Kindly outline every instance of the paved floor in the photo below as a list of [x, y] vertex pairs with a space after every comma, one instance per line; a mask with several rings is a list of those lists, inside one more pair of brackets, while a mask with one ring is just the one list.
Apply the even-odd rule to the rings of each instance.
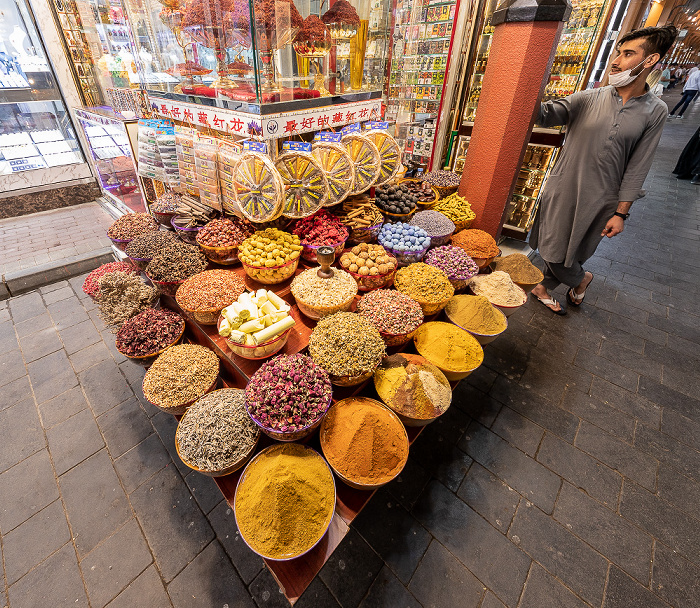
[[111, 242], [106, 236], [106, 231], [113, 220], [96, 201], [79, 205], [12, 218], [0, 219], [0, 277], [6, 273], [64, 260], [73, 256], [110, 246]]
[[[648, 182], [649, 196], [635, 204], [624, 235], [604, 243], [588, 267], [597, 275], [582, 308], [559, 318], [532, 301], [512, 318], [508, 332], [487, 348], [485, 364], [457, 389], [452, 409], [422, 433], [400, 478], [377, 494], [297, 606], [333, 607], [594, 608], [696, 608], [700, 591], [700, 318], [696, 309], [700, 291], [700, 189], [669, 175], [680, 150], [697, 126], [700, 104], [685, 121], [669, 122]], [[175, 419], [148, 406], [138, 388], [143, 371], [118, 355], [76, 278], [0, 303], [0, 531], [4, 584], [0, 591], [0, 608], [83, 607], [275, 607], [287, 605], [268, 572], [238, 538], [231, 511], [210, 479], [188, 471], [173, 453]]]

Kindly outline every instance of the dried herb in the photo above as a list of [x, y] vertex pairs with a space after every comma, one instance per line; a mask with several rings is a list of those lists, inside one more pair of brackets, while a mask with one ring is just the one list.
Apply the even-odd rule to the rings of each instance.
[[177, 242], [167, 246], [158, 253], [147, 266], [146, 273], [153, 280], [165, 282], [173, 282], [182, 281], [206, 269], [208, 262], [205, 256], [197, 246]]
[[141, 260], [145, 259], [150, 260], [161, 250], [168, 245], [177, 242], [177, 237], [174, 233], [165, 231], [159, 231], [140, 236], [131, 241], [126, 247], [125, 252], [129, 257]]
[[380, 289], [367, 294], [358, 302], [357, 313], [368, 320], [381, 332], [397, 335], [411, 332], [418, 328], [423, 321], [424, 317], [420, 304], [408, 296], [396, 290]]
[[184, 461], [190, 465], [206, 471], [220, 471], [238, 462], [251, 449], [258, 439], [260, 431], [248, 414], [245, 407], [245, 391], [236, 389], [222, 389], [204, 396], [188, 409], [178, 425], [176, 436], [179, 452]]
[[122, 272], [113, 272], [101, 277], [98, 282], [99, 286], [99, 294], [96, 299], [99, 306], [99, 315], [103, 320], [115, 333], [121, 324], [152, 305], [158, 297], [159, 293], [157, 289], [144, 284], [140, 278], [132, 273]]
[[98, 282], [101, 277], [112, 272], [120, 271], [121, 272], [127, 272], [137, 274], [138, 271], [129, 262], [113, 262], [102, 265], [88, 274], [83, 283], [82, 290], [88, 295], [92, 297], [97, 297], [99, 293], [99, 286]]
[[251, 378], [246, 389], [246, 404], [251, 417], [265, 427], [284, 432], [300, 430], [314, 423], [323, 415], [330, 405], [332, 388], [328, 375], [309, 357], [297, 354], [278, 356], [263, 364]]
[[138, 236], [150, 232], [154, 232], [159, 229], [159, 225], [153, 217], [146, 213], [127, 213], [114, 222], [108, 230], [108, 237], [112, 239], [121, 240], [132, 240]]
[[172, 344], [180, 335], [184, 327], [184, 320], [175, 312], [163, 309], [159, 310], [148, 308], [122, 324], [116, 336], [116, 348], [126, 356], [135, 357], [140, 357], [153, 354]]

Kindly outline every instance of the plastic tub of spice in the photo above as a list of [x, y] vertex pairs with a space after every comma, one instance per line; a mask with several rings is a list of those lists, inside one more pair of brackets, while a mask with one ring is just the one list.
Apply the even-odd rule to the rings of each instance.
[[334, 269], [333, 276], [329, 278], [318, 277], [318, 268], [312, 268], [306, 270], [294, 278], [291, 285], [291, 291], [302, 314], [313, 320], [317, 320], [338, 312], [350, 310], [358, 289], [357, 283], [350, 274], [342, 270]]
[[543, 273], [534, 265], [526, 255], [517, 253], [506, 256], [496, 258], [492, 263], [493, 270], [500, 270], [508, 273], [515, 284], [522, 288], [525, 292], [529, 294], [535, 286], [541, 283], [544, 277]]
[[373, 490], [387, 484], [399, 475], [407, 462], [409, 448], [408, 437], [403, 424], [396, 413], [378, 401], [364, 397], [351, 397], [337, 402], [332, 406], [322, 424], [320, 431], [320, 442], [324, 456], [335, 473], [347, 484], [354, 488], [364, 490]]
[[171, 221], [171, 224], [177, 235], [182, 241], [193, 246], [197, 244], [197, 234], [204, 226], [189, 226], [190, 222], [189, 218], [180, 218], [180, 216], [174, 216]]
[[[324, 245], [310, 245], [304, 244], [301, 256], [304, 260], [314, 263], [317, 262], [317, 250]], [[345, 248], [346, 240], [342, 240], [334, 243], [329, 243], [328, 246], [333, 247], [335, 252], [335, 256], [339, 256]]]
[[333, 246], [337, 257], [341, 254], [345, 246], [346, 241], [350, 232], [340, 219], [330, 213], [325, 209], [321, 209], [312, 215], [298, 221], [292, 232], [301, 239], [303, 249], [301, 255], [303, 259], [312, 262], [317, 262], [317, 249], [322, 246]]
[[320, 320], [312, 332], [308, 344], [309, 353], [315, 362], [329, 374], [332, 383], [339, 386], [355, 386], [370, 378], [385, 355], [385, 344], [376, 327], [364, 317], [351, 312], [340, 312]]
[[213, 477], [228, 475], [243, 467], [250, 459], [257, 448], [261, 434], [259, 428], [252, 422], [245, 408], [245, 391], [237, 389], [226, 388], [213, 391], [198, 400], [185, 412], [178, 425], [175, 437], [175, 445], [178, 455], [184, 464], [201, 474]]
[[116, 336], [116, 347], [119, 352], [133, 361], [144, 366], [150, 366], [157, 357], [168, 348], [179, 343], [185, 331], [185, 321], [177, 313], [167, 310], [148, 308], [122, 324]]
[[205, 270], [208, 264], [207, 259], [198, 247], [190, 245], [178, 241], [167, 246], [156, 254], [145, 270], [146, 276], [167, 295], [174, 296], [179, 286], [188, 278]]
[[159, 230], [158, 224], [154, 218], [147, 213], [126, 213], [116, 220], [110, 227], [107, 232], [108, 237], [119, 250], [124, 251], [127, 245], [137, 237], [147, 233]]
[[199, 398], [215, 389], [218, 381], [219, 359], [213, 351], [202, 346], [191, 344], [181, 344], [166, 349], [155, 361], [145, 374], [142, 386], [144, 397], [155, 406], [165, 412], [175, 415], [182, 414]]
[[99, 294], [99, 278], [112, 272], [125, 272], [137, 274], [137, 272], [133, 265], [127, 262], [111, 262], [100, 266], [88, 274], [85, 279], [82, 286], [83, 292], [94, 300]]
[[111, 241], [116, 248], [121, 251], [125, 251], [125, 250], [127, 246], [133, 239], [129, 238], [130, 239], [118, 239], [110, 237], [109, 236], [109, 234], [107, 234]]
[[417, 301], [421, 306], [423, 313], [426, 317], [436, 314], [445, 307], [454, 294], [454, 289], [446, 274], [442, 270], [424, 263], [417, 263], [401, 269], [397, 272], [394, 282], [396, 289]]
[[318, 427], [331, 404], [332, 396], [332, 387], [327, 373], [308, 356], [297, 354], [293, 355], [280, 355], [263, 364], [252, 376], [246, 388], [246, 408], [253, 422], [258, 425], [265, 434], [279, 441], [296, 441], [305, 437]]
[[506, 317], [509, 317], [527, 301], [528, 295], [524, 290], [515, 284], [507, 273], [503, 271], [495, 271], [489, 274], [478, 275], [470, 280], [469, 287], [471, 291], [474, 295], [480, 295], [486, 297], [489, 301], [493, 305], [504, 313]]
[[431, 244], [431, 240], [426, 231], [420, 228], [404, 223], [398, 223], [396, 224], [385, 224], [382, 228], [378, 237], [378, 242], [391, 254], [395, 257], [401, 266], [405, 266], [422, 260]]
[[424, 317], [420, 304], [408, 296], [396, 290], [381, 289], [370, 293], [361, 298], [357, 307], [357, 313], [369, 320], [378, 330], [387, 347], [393, 347], [400, 346], [410, 341], [418, 327], [422, 324]]
[[[255, 456], [247, 465], [238, 482], [233, 502], [236, 524], [242, 539], [250, 549], [265, 559], [279, 561], [295, 559], [309, 552], [324, 538], [334, 516], [336, 500], [336, 490], [333, 474], [325, 460], [312, 448], [294, 443], [270, 446]], [[291, 497], [286, 500], [279, 497]]]
[[441, 370], [449, 381], [458, 381], [468, 376], [482, 364], [484, 356], [483, 348], [471, 334], [451, 323], [439, 322], [428, 322], [419, 328], [414, 337], [415, 347], [419, 354]]
[[406, 426], [424, 426], [432, 422], [447, 411], [450, 406], [452, 398], [452, 390], [448, 380], [441, 370], [421, 356], [404, 353], [398, 353], [384, 359], [374, 374], [374, 386], [381, 400], [394, 411]]
[[507, 317], [501, 310], [490, 303], [488, 299], [482, 296], [464, 295], [456, 295], [448, 302], [445, 312], [448, 319], [457, 326], [473, 335], [482, 346], [488, 344], [493, 341], [507, 329], [508, 325]]
[[178, 288], [175, 296], [178, 305], [195, 319], [198, 323], [206, 325], [216, 325], [222, 309], [236, 301], [241, 294], [246, 290], [245, 282], [243, 278], [233, 271], [220, 269], [214, 269], [199, 273], [189, 278]]

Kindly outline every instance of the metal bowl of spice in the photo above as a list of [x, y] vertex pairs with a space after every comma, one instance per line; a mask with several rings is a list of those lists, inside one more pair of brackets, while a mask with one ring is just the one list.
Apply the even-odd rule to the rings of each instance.
[[313, 320], [317, 320], [341, 311], [348, 311], [351, 307], [358, 290], [357, 282], [344, 270], [335, 269], [331, 278], [324, 278], [317, 276], [318, 268], [310, 268], [295, 277], [291, 285], [291, 291], [302, 314]]
[[471, 334], [451, 323], [439, 322], [429, 322], [419, 328], [414, 337], [414, 342], [418, 353], [442, 371], [448, 380], [457, 381], [466, 377], [479, 367], [483, 361], [484, 355], [482, 347]]
[[245, 390], [225, 388], [213, 391], [198, 400], [185, 412], [178, 425], [175, 438], [175, 447], [180, 458], [187, 466], [200, 473], [213, 477], [217, 477], [227, 475], [241, 468], [249, 461], [256, 449], [261, 435], [260, 431], [250, 418], [245, 408]]
[[328, 372], [331, 382], [338, 386], [355, 386], [370, 378], [385, 355], [385, 344], [376, 327], [367, 319], [357, 314], [348, 312], [340, 312], [320, 320], [314, 329], [309, 339], [309, 353], [315, 362]]
[[337, 402], [330, 409], [321, 426], [320, 441], [324, 456], [335, 473], [347, 484], [356, 489], [372, 490], [387, 484], [401, 473], [408, 459], [409, 445], [406, 429], [396, 413], [378, 401], [364, 397], [352, 397]]
[[367, 294], [358, 302], [357, 313], [369, 320], [379, 331], [387, 347], [400, 346], [410, 341], [418, 327], [422, 324], [424, 317], [420, 304], [408, 296], [396, 290], [381, 289]]
[[185, 280], [177, 290], [175, 297], [179, 306], [195, 319], [198, 323], [206, 325], [216, 325], [222, 309], [236, 301], [246, 288], [244, 279], [234, 271], [219, 269], [214, 269], [199, 273]]
[[215, 388], [218, 380], [219, 360], [214, 352], [202, 346], [191, 344], [180, 344], [167, 349], [159, 356], [145, 374], [142, 386], [145, 399], [163, 411], [173, 414], [183, 414], [195, 401]]
[[252, 376], [246, 388], [246, 408], [251, 418], [265, 434], [279, 441], [295, 441], [305, 437], [318, 427], [331, 404], [332, 396], [332, 387], [327, 373], [308, 356], [297, 354], [295, 355], [280, 355], [263, 364]]
[[116, 336], [116, 347], [119, 352], [133, 361], [141, 365], [148, 366], [166, 349], [180, 342], [185, 330], [185, 321], [177, 313], [163, 309], [157, 310], [152, 308], [148, 308], [122, 324]]
[[384, 359], [374, 375], [374, 385], [377, 393], [384, 403], [394, 411], [406, 426], [424, 426], [432, 422], [447, 411], [452, 401], [452, 390], [448, 380], [438, 367], [430, 363], [423, 357], [411, 354], [399, 353]]
[[248, 547], [263, 558], [276, 561], [291, 560], [306, 554], [319, 544], [325, 536], [335, 514], [336, 494], [335, 482], [331, 469], [321, 455], [310, 447], [292, 443], [273, 445], [257, 454], [247, 465], [238, 482], [233, 503], [236, 524], [242, 538]]
[[493, 341], [507, 329], [508, 325], [507, 317], [503, 311], [489, 302], [486, 297], [469, 295], [456, 295], [448, 302], [445, 312], [448, 319], [457, 326], [473, 335], [482, 346], [488, 344]]

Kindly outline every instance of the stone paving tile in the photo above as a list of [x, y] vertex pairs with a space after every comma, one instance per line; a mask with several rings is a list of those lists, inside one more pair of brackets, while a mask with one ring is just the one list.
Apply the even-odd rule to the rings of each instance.
[[535, 424], [508, 407], [503, 407], [500, 411], [496, 419], [490, 429], [499, 435], [510, 443], [530, 456], [535, 456], [541, 440], [545, 432], [543, 428]]
[[63, 345], [55, 329], [51, 327], [31, 334], [20, 339], [20, 346], [25, 362], [29, 363], [33, 361], [63, 348]]
[[223, 500], [223, 495], [213, 478], [194, 471], [192, 471], [183, 478], [190, 491], [203, 513], [208, 514]]
[[417, 499], [430, 479], [429, 473], [413, 458], [409, 455], [406, 465], [397, 478], [387, 485], [387, 489], [396, 500], [405, 508], [410, 510]]
[[[81, 558], [91, 551], [102, 541], [123, 525], [131, 516], [127, 499], [120, 485], [106, 450], [101, 450], [60, 477], [59, 482], [75, 544], [78, 554]], [[86, 500], [85, 488], [90, 488], [90, 500]]]
[[17, 324], [37, 316], [45, 312], [45, 305], [39, 292], [31, 292], [31, 293], [10, 299], [9, 306], [12, 316], [13, 322]]
[[631, 483], [626, 482], [620, 506], [620, 514], [624, 517], [676, 551], [688, 559], [700, 566], [700, 528], [697, 518], [691, 517], [655, 495], [642, 488]]
[[525, 585], [519, 608], [587, 608], [588, 605], [575, 595], [566, 587], [537, 563], [533, 563]]
[[69, 606], [79, 608], [89, 606], [72, 544], [68, 543], [9, 588], [9, 598], [10, 606], [30, 607], [49, 606]]
[[191, 562], [213, 538], [214, 534], [209, 524], [189, 492], [188, 488], [174, 467], [165, 467], [146, 483], [137, 488], [130, 496], [131, 502], [165, 581], [169, 582]]
[[31, 396], [31, 389], [28, 376], [25, 375], [6, 384], [1, 388], [2, 394], [2, 399], [0, 399], [0, 411], [12, 406], [21, 401]]
[[247, 585], [251, 583], [260, 572], [263, 567], [262, 559], [250, 550], [241, 537], [236, 526], [235, 518], [231, 507], [226, 501], [222, 501], [208, 514], [208, 519], [214, 530], [219, 541], [228, 555], [242, 580]]
[[[7, 352], [19, 349], [19, 345], [13, 322], [8, 320], [4, 322], [0, 322], [0, 348], [3, 352]], [[3, 378], [0, 382], [4, 383], [7, 381]]]
[[61, 394], [77, 385], [78, 381], [75, 375], [65, 352], [61, 350], [41, 358], [31, 363], [27, 366], [36, 401], [39, 405]]
[[43, 450], [26, 459], [0, 475], [0, 496], [2, 500], [0, 504], [0, 531], [4, 535], [55, 500], [59, 497], [58, 489], [47, 450]]
[[662, 407], [672, 409], [694, 420], [700, 422], [700, 400], [697, 399], [697, 395], [692, 398], [678, 391], [647, 378], [642, 377], [640, 381], [639, 392], [640, 395]]
[[[359, 608], [385, 608], [388, 606], [392, 606], [396, 608], [422, 608], [416, 599], [401, 583], [394, 575], [389, 568], [384, 566], [372, 584], [367, 594], [359, 606]], [[318, 604], [317, 605], [322, 606], [325, 604]]]
[[441, 484], [433, 480], [428, 486], [414, 508], [413, 513], [432, 535], [446, 547], [483, 583], [510, 606], [515, 606], [530, 565], [530, 559], [504, 536]]
[[476, 577], [453, 557], [449, 551], [438, 542], [433, 539], [420, 565], [408, 588], [424, 606], [460, 606], [466, 608], [476, 608], [479, 604], [485, 589]]
[[169, 455], [157, 434], [152, 434], [143, 441], [125, 453], [114, 461], [115, 468], [128, 494], [154, 475], [163, 468], [171, 463]]
[[112, 601], [108, 604], [108, 608], [171, 608], [172, 604], [166, 592], [160, 577], [155, 567], [151, 566], [141, 574], [123, 591]]
[[644, 425], [638, 425], [635, 437], [635, 446], [640, 450], [649, 454], [661, 462], [665, 462], [700, 483], [700, 452], [688, 446], [665, 434], [659, 432]]
[[263, 568], [256, 578], [249, 586], [249, 592], [256, 604], [260, 608], [288, 608], [289, 604], [282, 591], [270, 572], [267, 568]]
[[654, 491], [656, 487], [656, 477], [658, 466], [658, 461], [641, 452], [630, 445], [619, 440], [591, 424], [584, 422], [581, 426], [575, 442], [575, 446], [594, 457], [633, 481], [644, 487]]
[[371, 502], [353, 522], [353, 526], [373, 548], [404, 584], [408, 584], [429, 544], [431, 536], [409, 512], [395, 502], [390, 494], [384, 490], [380, 490]]
[[[343, 608], [357, 607], [383, 566], [382, 561], [362, 537], [355, 530], [351, 529], [323, 567], [318, 575], [338, 601]], [[347, 572], [357, 573], [352, 577], [347, 577]]]
[[98, 416], [133, 396], [133, 392], [115, 362], [111, 360], [107, 360], [93, 366], [79, 374], [80, 383], [94, 414]]
[[47, 430], [54, 426], [63, 422], [75, 414], [87, 408], [88, 406], [80, 387], [77, 386], [52, 399], [43, 403], [39, 406], [39, 410], [43, 427]]
[[25, 376], [27, 372], [19, 350], [12, 350], [14, 351], [4, 352], [0, 357], [0, 382], [0, 386], [7, 384]]
[[677, 507], [693, 517], [697, 517], [698, 511], [698, 504], [700, 504], [700, 484], [683, 475], [675, 469], [661, 462], [658, 474], [658, 493], [659, 497]]
[[505, 533], [510, 525], [520, 499], [519, 494], [477, 463], [473, 463], [457, 494], [463, 501], [498, 529]]
[[81, 569], [84, 576], [91, 605], [94, 608], [101, 608], [113, 599], [122, 591], [142, 572], [152, 563], [153, 559], [143, 536], [135, 519], [131, 519], [123, 526], [84, 557], [81, 562]]
[[95, 327], [91, 320], [87, 320], [75, 325], [62, 329], [59, 333], [64, 345], [66, 352], [70, 355], [84, 349], [89, 346], [97, 343], [101, 341], [101, 336], [99, 332]]
[[70, 540], [70, 534], [61, 501], [57, 500], [41, 510], [15, 529], [3, 535], [3, 551], [7, 583], [11, 585]]
[[47, 293], [42, 291], [44, 302], [47, 306], [68, 298], [75, 297], [73, 291], [67, 282], [63, 281], [53, 286], [62, 284], [64, 285]]
[[675, 608], [695, 608], [697, 604], [697, 599], [700, 595], [700, 568], [695, 564], [691, 563], [663, 544], [659, 543], [655, 550], [651, 589]]
[[[647, 425], [656, 429], [660, 428], [661, 412], [661, 407], [657, 404], [644, 397], [641, 393], [632, 393], [600, 378], [594, 377], [590, 390], [590, 395], [594, 398], [609, 406], [643, 422]], [[642, 387], [645, 382], [644, 377], [640, 380]]]
[[75, 325], [81, 322], [88, 320], [88, 315], [75, 295], [70, 298], [48, 305], [47, 308], [57, 329], [61, 330]]
[[70, 361], [76, 373], [79, 373], [98, 363], [111, 359], [111, 354], [106, 345], [102, 341], [78, 351], [69, 356]]
[[127, 451], [141, 442], [154, 432], [153, 427], [141, 408], [138, 400], [133, 397], [111, 409], [97, 418], [97, 423], [104, 437], [112, 459], [116, 459]]
[[150, 419], [177, 469], [179, 470], [183, 477], [190, 473], [191, 469], [184, 464], [179, 457], [175, 445], [175, 435], [178, 421], [173, 415], [160, 411]]
[[647, 586], [649, 581], [653, 539], [619, 515], [586, 495], [569, 484], [564, 484], [555, 508], [554, 518], [581, 539], [642, 583]]
[[562, 408], [629, 443], [632, 443], [636, 424], [635, 419], [610, 406], [606, 403], [574, 389], [565, 392], [561, 405]]
[[168, 591], [175, 608], [184, 608], [220, 606], [227, 605], [231, 608], [254, 608], [254, 603], [243, 586], [228, 558], [218, 542], [214, 540], [186, 566], [168, 586]]
[[3, 438], [0, 442], [0, 472], [7, 470], [27, 457], [45, 448], [46, 443], [34, 400], [30, 397], [10, 407], [0, 411], [0, 428], [3, 434]]
[[626, 608], [630, 606], [637, 606], [647, 608], [668, 608], [668, 604], [652, 593], [646, 587], [641, 585], [613, 564], [610, 569], [603, 608]]
[[471, 423], [459, 445], [462, 449], [475, 460], [521, 494], [539, 506], [547, 512], [551, 513], [561, 484], [560, 478], [535, 460], [513, 447], [496, 435], [477, 423]]
[[48, 429], [46, 433], [57, 475], [61, 475], [97, 452], [104, 447], [104, 442], [94, 418], [88, 409], [84, 409], [66, 420]]
[[521, 501], [507, 536], [534, 560], [543, 566], [588, 603], [598, 606], [602, 600], [608, 561], [568, 531], [566, 527], [557, 523], [536, 507], [525, 502]]

